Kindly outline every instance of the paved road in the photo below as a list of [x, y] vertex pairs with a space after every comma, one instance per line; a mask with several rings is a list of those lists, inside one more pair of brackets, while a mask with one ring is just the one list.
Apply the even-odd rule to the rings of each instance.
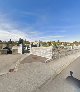
[[[58, 75], [57, 74], [56, 78], [50, 81], [43, 86], [36, 90], [36, 92], [80, 92], [80, 57], [78, 58], [64, 70]], [[70, 70], [71, 71], [73, 72], [73, 76], [71, 78], [70, 74]]]

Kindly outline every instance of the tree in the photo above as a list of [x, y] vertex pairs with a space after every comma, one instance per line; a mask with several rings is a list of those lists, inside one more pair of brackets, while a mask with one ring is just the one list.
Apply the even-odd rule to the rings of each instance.
[[2, 42], [1, 39], [0, 42]]
[[59, 43], [61, 41], [58, 40], [57, 42]]
[[23, 44], [23, 39], [20, 38], [18, 44]]
[[50, 45], [51, 47], [51, 42], [47, 42], [49, 47]]
[[11, 38], [8, 42], [8, 44], [12, 44]]

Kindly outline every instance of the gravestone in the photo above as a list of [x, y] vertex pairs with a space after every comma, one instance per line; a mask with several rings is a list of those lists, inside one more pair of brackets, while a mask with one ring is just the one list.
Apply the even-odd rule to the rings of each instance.
[[23, 54], [23, 45], [21, 44], [19, 44], [18, 51], [19, 54]]

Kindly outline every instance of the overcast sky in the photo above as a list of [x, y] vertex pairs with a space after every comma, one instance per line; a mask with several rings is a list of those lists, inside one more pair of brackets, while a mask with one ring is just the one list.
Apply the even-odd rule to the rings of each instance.
[[80, 41], [80, 0], [0, 0], [0, 39], [3, 40], [9, 40], [11, 38], [13, 40], [19, 40], [17, 39], [21, 38], [29, 40], [39, 40], [50, 41], [48, 40], [55, 41], [59, 40], [62, 41], [76, 41], [74, 40]]

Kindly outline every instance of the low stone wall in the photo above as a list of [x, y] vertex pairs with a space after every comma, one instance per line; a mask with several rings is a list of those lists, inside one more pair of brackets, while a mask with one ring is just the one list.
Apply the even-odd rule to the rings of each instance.
[[70, 50], [66, 49], [62, 49], [56, 48], [49, 46], [51, 47], [32, 47], [31, 50], [31, 54], [43, 57], [45, 57], [49, 59], [54, 59], [52, 60], [57, 59], [73, 54], [76, 53], [80, 51], [80, 49], [72, 49]]
[[57, 51], [53, 51], [53, 56], [52, 54], [53, 58], [52, 56], [53, 61], [54, 59], [58, 59], [69, 55], [74, 54], [78, 52], [80, 52], [80, 49], [76, 49], [68, 50], [67, 49], [65, 50]]
[[12, 49], [12, 54], [18, 54], [18, 49]]
[[5, 54], [7, 54], [7, 49], [1, 49], [0, 51], [0, 55]]
[[52, 47], [32, 47], [31, 50], [31, 54], [44, 57], [51, 59], [52, 59]]

